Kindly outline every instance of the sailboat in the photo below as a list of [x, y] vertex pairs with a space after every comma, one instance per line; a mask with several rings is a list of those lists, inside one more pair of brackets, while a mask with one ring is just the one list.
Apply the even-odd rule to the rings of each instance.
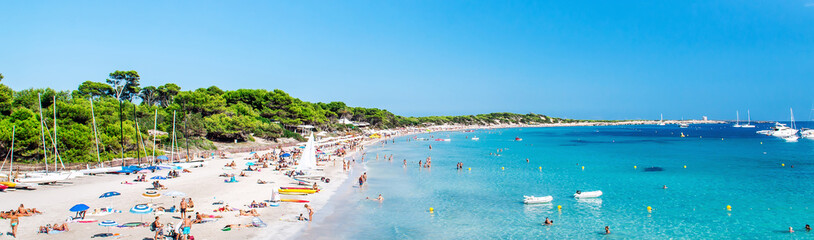
[[[72, 171], [64, 171], [64, 163], [63, 165], [58, 150], [58, 137], [57, 132], [58, 130], [56, 118], [56, 113], [57, 109], [55, 96], [53, 97], [54, 109], [54, 134], [52, 139], [52, 143], [54, 147], [54, 164], [55, 172], [29, 172], [24, 174], [23, 177], [15, 180], [16, 182], [26, 184], [47, 184], [54, 183], [68, 179], [77, 177], [82, 175], [82, 172]], [[59, 161], [63, 171], [57, 171], [57, 161]], [[47, 124], [43, 126], [47, 128]], [[46, 145], [44, 141], [42, 145]], [[50, 136], [50, 130], [49, 132], [49, 138]]]
[[736, 124], [731, 127], [739, 128], [743, 126], [739, 124], [739, 113], [740, 112], [736, 111]]
[[742, 128], [755, 128], [755, 125], [751, 125], [751, 121], [750, 112], [751, 111], [747, 110], [748, 121], [747, 124], [739, 126]]
[[663, 120], [663, 114], [660, 114], [660, 121], [658, 125], [661, 126], [662, 126], [666, 125]]
[[302, 156], [297, 162], [296, 171], [301, 171], [305, 173], [305, 176], [299, 176], [302, 178], [318, 178], [322, 176], [313, 175], [313, 171], [317, 170], [316, 159], [316, 148], [314, 140], [315, 138], [311, 132], [309, 139], [304, 148]]

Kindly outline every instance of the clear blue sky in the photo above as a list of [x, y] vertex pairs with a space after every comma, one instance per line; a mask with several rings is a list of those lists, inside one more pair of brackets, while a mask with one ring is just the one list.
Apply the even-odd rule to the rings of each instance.
[[657, 119], [660, 113], [669, 119], [700, 118], [703, 114], [716, 119], [734, 119], [735, 111], [751, 109], [754, 119], [787, 121], [789, 106], [794, 108], [798, 121], [807, 118], [814, 99], [814, 0], [769, 1], [408, 1], [1, 1], [0, 70], [7, 78], [2, 82], [17, 90], [32, 87], [72, 90], [85, 80], [102, 81], [114, 70], [136, 70], [142, 75], [142, 86], [176, 82], [185, 90], [216, 85], [224, 89], [254, 88], [281, 89], [308, 102], [340, 100], [350, 105], [384, 108], [397, 114], [414, 116], [468, 114], [504, 111], [523, 113], [531, 112], [581, 119]]

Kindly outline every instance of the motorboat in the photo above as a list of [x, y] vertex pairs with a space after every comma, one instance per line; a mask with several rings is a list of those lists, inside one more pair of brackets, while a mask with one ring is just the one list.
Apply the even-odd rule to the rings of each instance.
[[681, 128], [688, 128], [689, 126], [689, 124], [685, 123], [680, 123], [679, 126]]
[[592, 191], [586, 192], [576, 191], [578, 192], [574, 194], [574, 198], [594, 198], [599, 197], [603, 195], [602, 191], [598, 190], [596, 191]]
[[475, 136], [470, 139], [474, 141], [480, 140], [479, 139], [479, 138]]
[[800, 137], [795, 134], [796, 135], [786, 136], [788, 137], [784, 137], [782, 138], [788, 142], [798, 142], [798, 140]]
[[783, 138], [789, 137], [798, 133], [798, 130], [789, 127], [785, 124], [779, 123], [780, 122], [776, 123], [774, 127], [770, 130], [769, 135], [772, 136]]
[[553, 201], [553, 197], [551, 196], [536, 197], [534, 196], [524, 196], [524, 201], [522, 201], [526, 204], [534, 204], [549, 203]]
[[522, 141], [523, 139], [519, 137], [517, 137], [516, 136], [515, 141]]

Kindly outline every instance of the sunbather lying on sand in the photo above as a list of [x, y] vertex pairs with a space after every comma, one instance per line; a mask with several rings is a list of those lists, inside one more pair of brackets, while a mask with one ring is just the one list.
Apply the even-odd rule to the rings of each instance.
[[254, 209], [252, 209], [247, 211], [242, 210], [238, 210], [241, 212], [235, 216], [254, 216], [256, 217], [261, 215]]

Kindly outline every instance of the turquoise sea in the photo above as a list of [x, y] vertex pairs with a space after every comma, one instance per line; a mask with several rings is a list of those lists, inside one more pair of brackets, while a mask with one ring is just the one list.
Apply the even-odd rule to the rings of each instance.
[[[368, 147], [364, 163], [368, 174], [368, 185], [362, 188], [352, 187], [363, 169], [359, 168], [350, 173], [351, 178], [328, 206], [321, 210], [302, 236], [308, 239], [759, 239], [814, 238], [814, 233], [804, 231], [804, 225], [814, 223], [814, 140], [801, 139], [796, 143], [788, 143], [780, 139], [754, 134], [757, 130], [768, 129], [772, 124], [759, 124], [756, 129], [731, 128], [731, 124], [709, 124], [680, 128], [676, 125], [658, 126], [653, 125], [589, 127], [523, 128], [429, 133], [395, 138], [395, 142]], [[523, 195], [554, 196], [551, 204], [526, 205], [522, 203]], [[601, 190], [605, 194], [598, 199], [576, 200], [572, 196], [576, 190], [588, 191]], [[433, 169], [419, 168], [418, 161], [432, 156]], [[414, 137], [433, 138], [451, 138], [451, 142], [415, 141]], [[367, 200], [381, 193], [385, 199], [383, 203]], [[555, 222], [551, 227], [541, 224], [547, 216]], [[455, 170], [456, 162], [464, 162], [464, 170]], [[661, 167], [663, 171], [644, 171], [649, 167]], [[611, 235], [603, 235], [605, 225], [610, 227]], [[383, 159], [385, 154], [394, 156], [392, 162]], [[498, 149], [506, 149], [498, 156], [492, 156]], [[796, 233], [787, 233], [790, 226], [795, 228]], [[473, 136], [480, 137], [479, 141], [469, 140]], [[401, 164], [405, 158], [409, 164], [405, 167]]]

